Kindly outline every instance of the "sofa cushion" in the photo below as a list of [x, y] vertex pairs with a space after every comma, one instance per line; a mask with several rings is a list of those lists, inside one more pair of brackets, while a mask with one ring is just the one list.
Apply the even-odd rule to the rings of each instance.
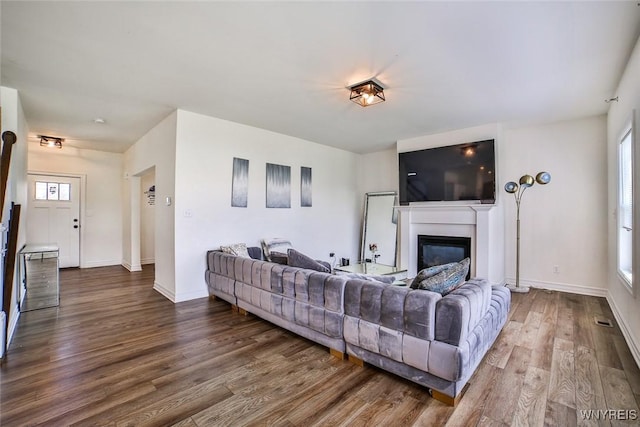
[[442, 296], [446, 295], [464, 283], [469, 269], [470, 259], [466, 257], [465, 259], [448, 267], [437, 273], [418, 282], [414, 281], [411, 285], [412, 288], [417, 289], [422, 289], [440, 293]]
[[421, 290], [410, 290], [406, 295], [403, 308], [404, 312], [404, 329], [405, 333], [425, 340], [433, 340], [435, 336], [435, 317], [437, 302], [444, 298], [438, 293]]
[[287, 249], [292, 248], [291, 242], [285, 239], [279, 238], [269, 238], [267, 239], [262, 239], [262, 247], [264, 254], [265, 259], [268, 261], [272, 261], [271, 257], [271, 253], [275, 251], [275, 252], [286, 253]]
[[467, 340], [467, 336], [479, 323], [489, 310], [492, 300], [493, 290], [490, 284], [484, 279], [471, 279], [437, 302], [436, 307], [436, 318], [435, 339], [453, 345], [457, 346]]
[[228, 254], [237, 256], [245, 258], [251, 258], [247, 249], [247, 245], [244, 243], [237, 243], [233, 244], [224, 246], [220, 246], [221, 251]]
[[367, 282], [362, 287], [360, 305], [360, 317], [365, 320], [374, 323], [379, 324], [380, 322], [382, 298], [382, 292], [387, 287], [380, 283], [372, 282]]
[[411, 291], [409, 288], [397, 286], [386, 286], [383, 290], [381, 298], [381, 309], [380, 324], [388, 328], [400, 331], [404, 331], [404, 305], [407, 293]]
[[271, 262], [283, 265], [288, 265], [288, 257], [286, 253], [275, 251], [271, 251], [270, 254], [270, 260]]
[[289, 266], [309, 269], [321, 272], [329, 273], [330, 269], [318, 262], [294, 249], [289, 249], [287, 252], [289, 262]]

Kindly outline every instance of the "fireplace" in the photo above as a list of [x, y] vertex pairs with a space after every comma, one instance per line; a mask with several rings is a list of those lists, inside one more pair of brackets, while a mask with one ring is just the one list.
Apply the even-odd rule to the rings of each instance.
[[[467, 237], [456, 237], [425, 235], [418, 235], [417, 262], [417, 271], [430, 267], [460, 261], [470, 256], [471, 252], [471, 238]], [[469, 271], [465, 279], [470, 280], [471, 271]]]
[[487, 279], [492, 285], [504, 284], [504, 219], [502, 210], [499, 206], [477, 204], [479, 205], [414, 205], [398, 207], [400, 232], [399, 247], [399, 265], [407, 271], [407, 277], [415, 277], [418, 271], [418, 235], [435, 236], [459, 236], [471, 239], [470, 258], [471, 258], [470, 273], [471, 277], [478, 277]]

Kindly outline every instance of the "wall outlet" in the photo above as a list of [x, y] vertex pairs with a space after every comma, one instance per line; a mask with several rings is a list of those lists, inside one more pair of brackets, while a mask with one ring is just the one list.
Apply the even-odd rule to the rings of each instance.
[[553, 273], [555, 274], [559, 274], [560, 270], [559, 272], [559, 266], [555, 265], [554, 267], [553, 265]]

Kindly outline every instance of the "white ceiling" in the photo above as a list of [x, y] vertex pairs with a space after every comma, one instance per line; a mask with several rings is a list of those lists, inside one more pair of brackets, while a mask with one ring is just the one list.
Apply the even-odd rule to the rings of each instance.
[[[1, 84], [19, 90], [31, 133], [66, 137], [71, 145], [120, 153], [176, 108], [225, 119], [357, 152], [371, 152], [390, 147], [396, 140], [498, 121], [528, 123], [568, 119], [606, 113], [605, 99], [615, 96], [617, 83], [640, 32], [640, 8], [636, 1], [552, 2], [165, 2], [34, 2], [1, 1]], [[349, 101], [346, 86], [374, 76], [385, 85], [387, 101], [364, 109]], [[105, 118], [107, 124], [94, 124], [95, 117]]]

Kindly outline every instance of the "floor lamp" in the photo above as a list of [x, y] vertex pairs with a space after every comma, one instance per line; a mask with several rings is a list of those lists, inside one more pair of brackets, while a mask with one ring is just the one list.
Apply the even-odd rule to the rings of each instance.
[[529, 292], [529, 286], [520, 286], [519, 279], [520, 253], [520, 208], [521, 200], [525, 190], [530, 187], [536, 182], [542, 185], [549, 184], [551, 177], [548, 172], [539, 172], [534, 179], [531, 175], [523, 175], [519, 181], [519, 185], [516, 183], [511, 181], [504, 185], [505, 191], [508, 193], [514, 194], [516, 205], [517, 229], [516, 254], [516, 281], [515, 285], [506, 285], [512, 292], [521, 293], [525, 293]]

